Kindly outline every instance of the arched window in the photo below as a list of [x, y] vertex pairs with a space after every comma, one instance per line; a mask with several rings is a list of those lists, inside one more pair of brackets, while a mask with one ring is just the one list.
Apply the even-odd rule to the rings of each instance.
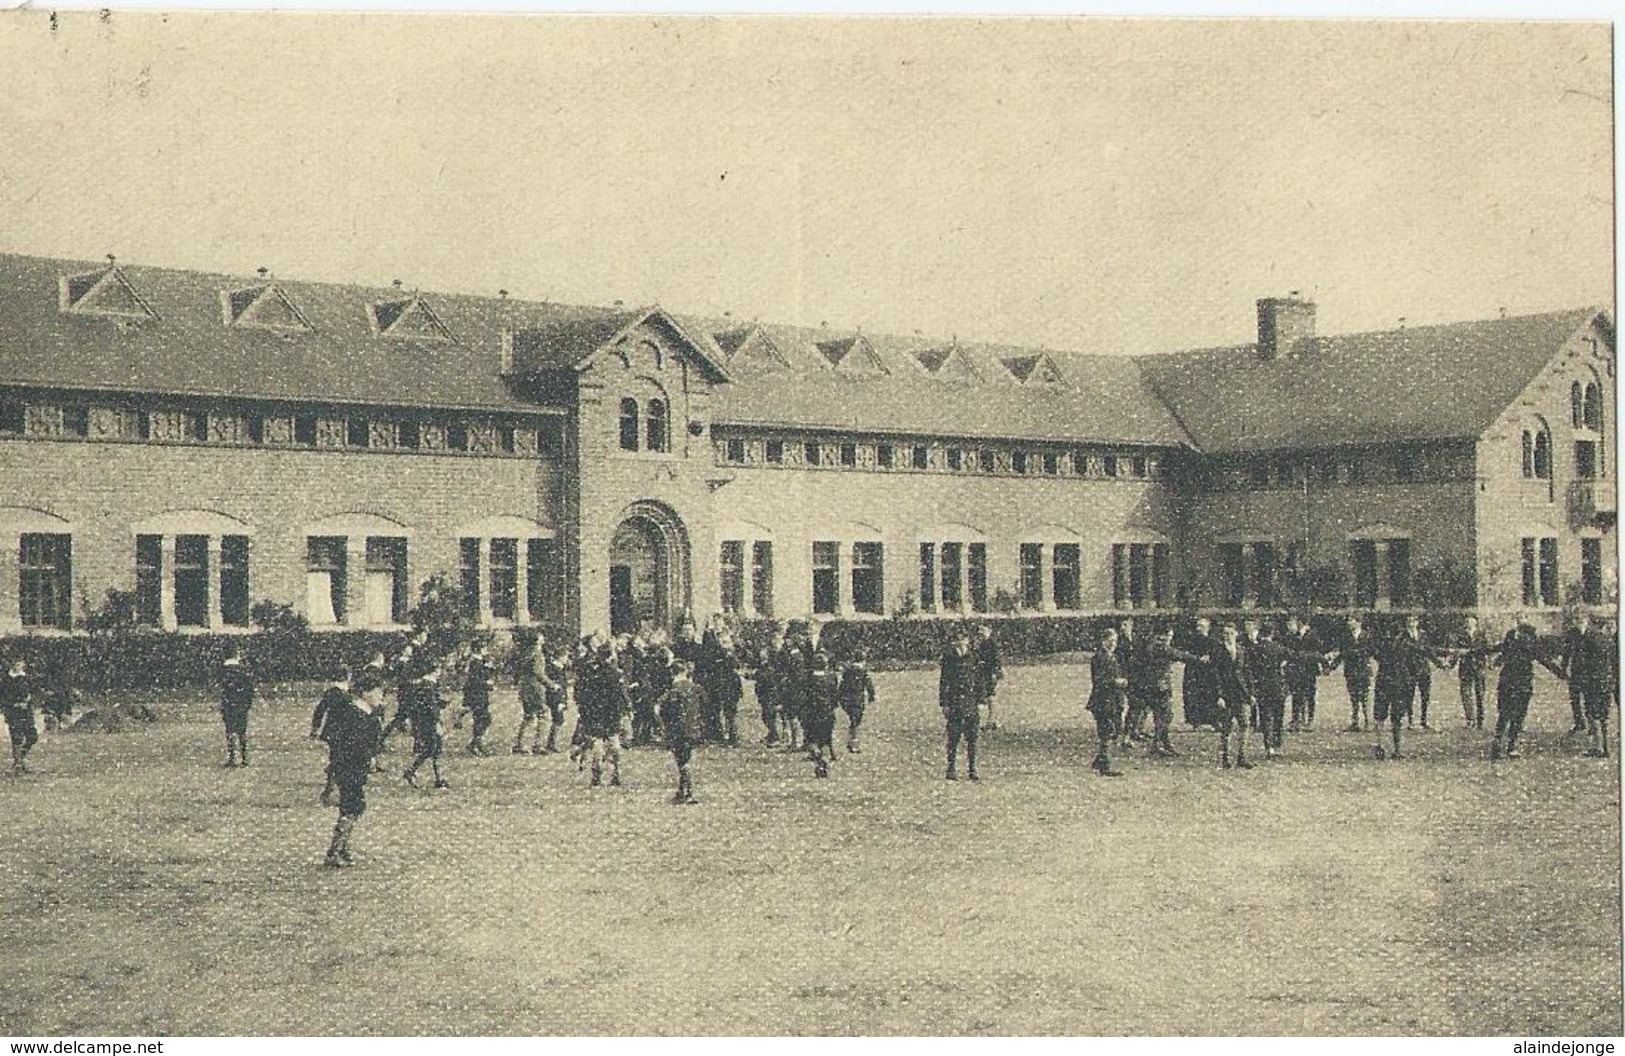
[[1591, 382], [1585, 386], [1583, 404], [1583, 423], [1585, 427], [1600, 434], [1602, 430], [1603, 409], [1600, 386], [1595, 382]]
[[1570, 398], [1571, 404], [1571, 419], [1573, 427], [1580, 428], [1584, 423], [1582, 387], [1580, 381], [1574, 381], [1571, 386]]
[[619, 437], [620, 449], [628, 451], [637, 451], [639, 447], [639, 405], [636, 399], [628, 397], [620, 400], [620, 420]]
[[1522, 475], [1526, 478], [1532, 478], [1534, 474], [1533, 443], [1533, 434], [1528, 430], [1524, 430], [1522, 434]]
[[648, 451], [664, 452], [669, 450], [669, 437], [667, 411], [665, 401], [660, 399], [652, 399], [647, 402], [646, 419], [646, 447]]
[[1537, 479], [1548, 480], [1552, 479], [1552, 440], [1549, 430], [1543, 429], [1534, 436], [1533, 446], [1533, 465], [1534, 475]]

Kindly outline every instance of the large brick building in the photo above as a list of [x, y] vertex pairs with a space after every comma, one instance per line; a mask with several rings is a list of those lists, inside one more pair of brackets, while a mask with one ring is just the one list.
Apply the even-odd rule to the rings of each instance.
[[663, 310], [581, 307], [0, 255], [0, 633], [69, 630], [112, 589], [134, 591], [139, 619], [165, 629], [242, 627], [259, 598], [291, 603], [319, 627], [387, 626], [401, 621], [417, 584], [435, 570], [449, 574], [481, 621], [614, 628], [723, 611], [772, 616], [1277, 607], [1548, 609], [1614, 600], [1613, 322], [1597, 308], [1328, 338], [1315, 334], [1314, 304], [1296, 297], [1260, 300], [1255, 343], [1182, 353], [1099, 356], [675, 316]]

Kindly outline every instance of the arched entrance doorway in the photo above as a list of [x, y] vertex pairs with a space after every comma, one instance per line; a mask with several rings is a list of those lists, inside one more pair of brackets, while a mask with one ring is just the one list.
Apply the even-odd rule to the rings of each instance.
[[689, 604], [689, 559], [687, 537], [680, 521], [668, 507], [653, 502], [635, 504], [627, 510], [612, 537], [609, 550], [609, 610], [611, 634], [631, 633], [646, 625], [670, 629]]

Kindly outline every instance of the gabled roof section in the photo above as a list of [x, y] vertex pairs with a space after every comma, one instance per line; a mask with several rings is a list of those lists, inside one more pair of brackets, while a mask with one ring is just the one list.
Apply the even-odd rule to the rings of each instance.
[[729, 371], [766, 372], [786, 371], [792, 369], [789, 361], [759, 324], [713, 333], [713, 339], [726, 358]]
[[833, 339], [817, 342], [817, 348], [829, 367], [843, 374], [863, 376], [884, 375], [889, 373], [870, 342], [861, 333], [850, 337]]
[[1614, 326], [1607, 313], [1594, 307], [1513, 317], [1312, 338], [1302, 353], [1289, 359], [1261, 360], [1254, 344], [1141, 357], [1139, 363], [1149, 383], [1190, 432], [1198, 447], [1207, 453], [1387, 443], [1399, 440], [1459, 439], [1479, 436], [1509, 407], [1563, 347], [1585, 328], [1597, 327], [1606, 338]]
[[418, 293], [408, 298], [374, 303], [369, 307], [370, 317], [375, 331], [379, 336], [424, 341], [456, 342], [453, 335], [426, 300]]
[[1053, 359], [1046, 353], [1034, 354], [1002, 358], [1001, 362], [1012, 377], [1024, 385], [1051, 385], [1060, 383], [1062, 376]]
[[225, 326], [255, 328], [287, 333], [308, 332], [315, 329], [286, 294], [275, 283], [261, 286], [222, 291], [220, 295]]
[[137, 291], [122, 270], [111, 261], [106, 268], [77, 274], [64, 274], [59, 277], [59, 307], [63, 313], [134, 318], [156, 319], [157, 315]]
[[913, 358], [930, 376], [947, 381], [973, 382], [982, 380], [966, 353], [956, 344], [927, 348], [914, 353]]
[[557, 370], [583, 371], [598, 353], [616, 345], [641, 327], [649, 326], [662, 331], [715, 381], [729, 381], [730, 375], [715, 344], [695, 338], [674, 318], [658, 306], [640, 309], [583, 309], [549, 320], [541, 325], [516, 329], [505, 335], [505, 373], [526, 374]]

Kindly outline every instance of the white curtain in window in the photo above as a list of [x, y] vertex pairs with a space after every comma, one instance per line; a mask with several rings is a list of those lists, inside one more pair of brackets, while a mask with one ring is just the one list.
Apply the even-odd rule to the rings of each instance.
[[393, 603], [395, 579], [394, 572], [375, 570], [367, 572], [365, 582], [365, 599], [367, 623], [373, 626], [387, 625], [393, 623]]
[[328, 571], [308, 571], [307, 576], [307, 618], [312, 625], [331, 625], [338, 622], [332, 603], [332, 573]]

